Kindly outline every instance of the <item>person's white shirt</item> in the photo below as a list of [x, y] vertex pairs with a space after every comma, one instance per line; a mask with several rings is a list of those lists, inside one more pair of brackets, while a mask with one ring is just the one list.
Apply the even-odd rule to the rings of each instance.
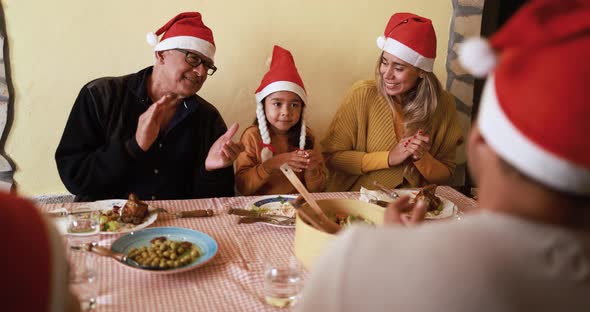
[[354, 226], [342, 234], [326, 251], [312, 271], [306, 283], [298, 311], [584, 311], [590, 311], [590, 238], [587, 233], [578, 233], [554, 226], [534, 223], [499, 213], [483, 212], [464, 218], [461, 222], [450, 221], [407, 228], [400, 226], [386, 226], [375, 228], [364, 226]]

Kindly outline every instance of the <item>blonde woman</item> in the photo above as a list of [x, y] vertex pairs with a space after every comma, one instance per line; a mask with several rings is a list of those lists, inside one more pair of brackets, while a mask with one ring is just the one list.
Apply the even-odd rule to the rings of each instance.
[[443, 90], [439, 81], [432, 71], [436, 52], [436, 36], [430, 20], [410, 13], [395, 13], [390, 19], [383, 36], [378, 37], [377, 43], [381, 51], [375, 70], [376, 79], [359, 81], [350, 89], [331, 124], [327, 135], [321, 143], [330, 175], [327, 191], [358, 191], [361, 186], [372, 188], [373, 180], [389, 187], [415, 187], [433, 183], [438, 184], [447, 184], [454, 172], [456, 147], [462, 142], [462, 131], [456, 118], [456, 109], [453, 96]]

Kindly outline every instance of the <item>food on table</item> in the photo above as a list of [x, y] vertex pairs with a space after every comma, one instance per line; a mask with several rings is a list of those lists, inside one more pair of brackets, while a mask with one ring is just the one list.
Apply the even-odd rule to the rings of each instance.
[[415, 202], [422, 200], [426, 202], [427, 206], [427, 216], [436, 216], [442, 212], [444, 206], [442, 201], [439, 197], [435, 195], [437, 185], [434, 184], [423, 187], [420, 190], [414, 199]]
[[138, 248], [134, 248], [130, 250], [127, 256], [143, 266], [164, 269], [173, 269], [185, 266], [192, 263], [203, 254], [197, 246], [190, 242], [169, 240], [165, 237], [156, 237], [150, 241], [151, 245]]
[[113, 209], [100, 212], [99, 222], [100, 224], [100, 230], [108, 232], [114, 232], [118, 231], [121, 227], [121, 223], [119, 221], [119, 216], [120, 218], [119, 211], [120, 207], [114, 205]]
[[145, 218], [149, 216], [148, 209], [148, 205], [140, 200], [135, 194], [131, 193], [129, 196], [127, 201], [121, 212], [120, 221], [127, 223], [131, 223], [137, 225], [138, 225], [144, 222]]
[[123, 207], [117, 206], [113, 206], [113, 208], [109, 210], [104, 210], [100, 212], [99, 223], [100, 221], [100, 230], [104, 232], [117, 232], [124, 228], [132, 228], [139, 224], [143, 223], [148, 216], [149, 218], [148, 205], [140, 201], [136, 195], [132, 193]]
[[351, 225], [355, 223], [362, 223], [370, 225], [375, 225], [374, 222], [373, 222], [362, 217], [349, 214], [343, 214], [337, 213], [335, 216], [336, 223], [342, 227], [345, 227]]
[[250, 210], [260, 214], [265, 214], [269, 213], [271, 214], [275, 214], [287, 217], [295, 217], [295, 209], [291, 203], [289, 202], [289, 198], [286, 198], [279, 195], [275, 198], [279, 201], [265, 204], [259, 207], [253, 204], [249, 207]]

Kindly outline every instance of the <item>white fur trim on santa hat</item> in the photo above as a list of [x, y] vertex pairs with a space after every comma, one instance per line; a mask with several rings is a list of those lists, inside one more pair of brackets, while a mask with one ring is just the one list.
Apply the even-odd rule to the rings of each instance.
[[265, 97], [274, 92], [281, 91], [289, 91], [293, 92], [299, 96], [304, 103], [307, 103], [307, 97], [305, 91], [302, 87], [295, 83], [288, 81], [276, 81], [269, 84], [265, 87], [259, 92], [255, 94], [256, 100], [257, 102], [261, 102]]
[[590, 195], [590, 170], [574, 164], [560, 157], [549, 152], [530, 140], [513, 125], [501, 109], [496, 93], [494, 76], [492, 74], [487, 81], [483, 91], [478, 118], [478, 126], [482, 135], [486, 141], [502, 158], [528, 176], [541, 183], [565, 192], [583, 195]]
[[208, 41], [196, 37], [190, 36], [174, 36], [176, 37], [171, 37], [159, 42], [154, 49], [154, 51], [161, 51], [174, 49], [178, 48], [196, 51], [211, 59], [213, 61], [216, 47]]
[[435, 59], [433, 58], [428, 58], [421, 55], [414, 50], [402, 43], [394, 39], [387, 37], [382, 36], [377, 37], [377, 44], [379, 48], [401, 59], [410, 64], [423, 70], [428, 72], [432, 72]]
[[493, 70], [497, 62], [497, 58], [488, 41], [479, 37], [473, 37], [465, 40], [459, 47], [459, 59], [460, 63], [469, 73], [478, 78], [483, 78]]

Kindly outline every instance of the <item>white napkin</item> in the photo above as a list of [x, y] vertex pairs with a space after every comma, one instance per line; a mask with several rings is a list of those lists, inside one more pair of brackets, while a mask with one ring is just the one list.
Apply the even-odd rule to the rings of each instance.
[[359, 200], [366, 202], [369, 202], [371, 199], [376, 200], [380, 200], [384, 201], [391, 202], [393, 199], [385, 194], [384, 192], [377, 190], [370, 190], [365, 188], [361, 186], [359, 198]]

